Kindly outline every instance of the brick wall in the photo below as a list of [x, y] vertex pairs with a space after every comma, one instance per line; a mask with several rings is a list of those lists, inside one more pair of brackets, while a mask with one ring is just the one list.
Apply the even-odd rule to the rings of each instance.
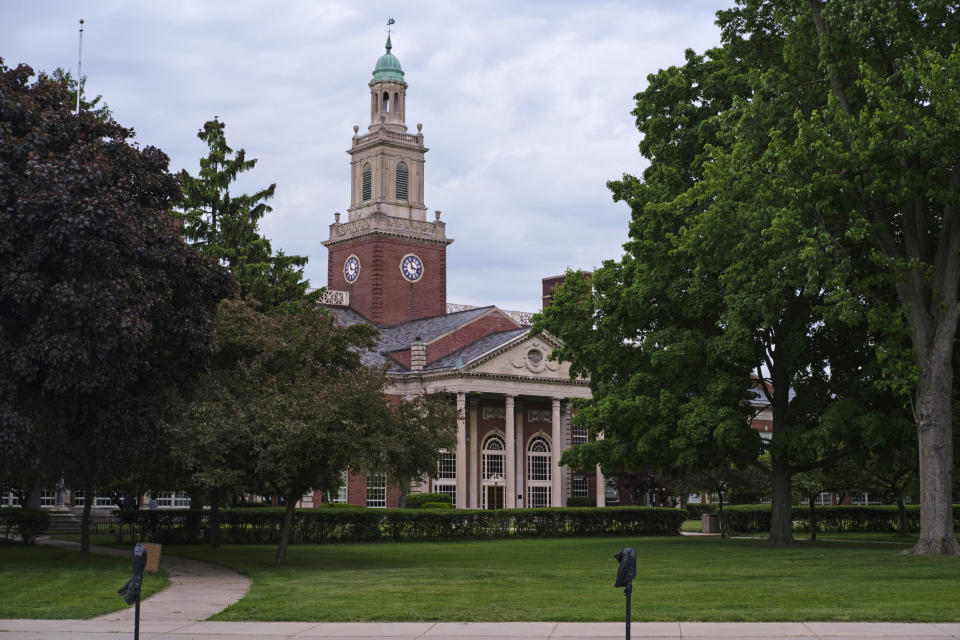
[[[333, 247], [328, 251], [328, 288], [350, 291], [350, 306], [375, 323], [391, 325], [414, 319], [442, 315], [446, 313], [446, 246], [390, 237], [373, 236]], [[410, 283], [401, 275], [400, 266], [403, 257], [410, 253], [417, 254], [424, 266], [423, 276], [417, 283]], [[345, 281], [343, 267], [349, 255], [356, 255], [361, 266], [360, 274], [352, 284]]]

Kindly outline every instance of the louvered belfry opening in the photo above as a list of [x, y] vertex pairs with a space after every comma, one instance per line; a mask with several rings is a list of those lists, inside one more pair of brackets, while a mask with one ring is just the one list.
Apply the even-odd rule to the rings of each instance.
[[402, 162], [398, 164], [396, 171], [396, 199], [405, 201], [408, 200], [408, 167]]
[[362, 200], [365, 202], [371, 200], [372, 194], [372, 188], [371, 169], [369, 165], [365, 165], [362, 174]]

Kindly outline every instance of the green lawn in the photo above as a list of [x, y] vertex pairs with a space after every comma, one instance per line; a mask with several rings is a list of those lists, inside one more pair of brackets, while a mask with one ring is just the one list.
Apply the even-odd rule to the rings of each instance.
[[273, 546], [229, 546], [213, 552], [203, 547], [166, 547], [164, 553], [190, 556], [235, 568], [253, 579], [253, 587], [246, 597], [214, 618], [220, 620], [360, 621], [375, 620], [523, 621], [527, 620], [622, 621], [624, 602], [622, 591], [613, 587], [617, 565], [611, 555], [626, 545], [635, 547], [638, 557], [638, 574], [633, 597], [634, 620], [784, 621], [791, 620], [912, 621], [960, 621], [960, 557], [915, 557], [902, 554], [901, 546], [860, 541], [799, 543], [790, 548], [775, 549], [758, 540], [676, 537], [627, 539], [612, 538], [474, 541], [466, 542], [353, 544], [291, 547], [285, 567], [273, 568]]
[[[83, 619], [102, 615], [127, 606], [117, 592], [132, 574], [132, 551], [129, 561], [93, 554], [83, 557], [76, 551], [39, 546], [0, 545], [0, 618], [30, 618]], [[169, 581], [164, 575], [145, 574], [142, 592], [144, 598], [166, 587]]]

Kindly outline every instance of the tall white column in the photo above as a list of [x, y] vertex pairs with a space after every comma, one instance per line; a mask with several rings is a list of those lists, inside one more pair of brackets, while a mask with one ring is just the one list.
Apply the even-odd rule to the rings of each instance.
[[505, 452], [505, 508], [516, 508], [516, 491], [515, 484], [516, 474], [515, 417], [514, 413], [515, 409], [515, 397], [511, 395], [506, 395], [505, 400], [505, 428], [506, 432], [505, 436], [505, 445], [507, 449]]
[[456, 457], [456, 508], [466, 508], [467, 453], [466, 430], [466, 394], [460, 391], [457, 395], [457, 434]]
[[552, 398], [551, 435], [551, 450], [552, 456], [551, 475], [552, 481], [551, 502], [551, 506], [556, 507], [560, 507], [565, 506], [562, 494], [562, 482], [561, 469], [559, 465], [562, 447], [560, 416], [561, 400], [557, 398]]
[[524, 447], [525, 433], [525, 422], [523, 417], [524, 411], [524, 404], [523, 400], [516, 402], [515, 413], [515, 429], [516, 433], [515, 444], [516, 453], [515, 458], [516, 462], [515, 491], [515, 495], [518, 496], [516, 505], [518, 508], [529, 507], [526, 501], [526, 481], [524, 469], [524, 461], [525, 451]]
[[478, 508], [479, 503], [478, 498], [480, 481], [478, 450], [477, 428], [478, 412], [478, 402], [476, 398], [471, 398], [469, 405], [469, 453], [468, 470], [469, 478], [468, 482], [469, 500], [469, 508], [474, 509]]
[[[596, 507], [606, 507], [605, 498], [605, 479], [601, 471], [600, 465], [597, 465], [595, 474], [596, 480]], [[603, 439], [603, 435], [601, 432], [597, 437], [598, 440]]]

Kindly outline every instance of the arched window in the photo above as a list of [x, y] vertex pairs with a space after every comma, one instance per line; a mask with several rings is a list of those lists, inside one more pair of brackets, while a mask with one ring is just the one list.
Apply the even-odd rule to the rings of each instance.
[[408, 167], [402, 162], [397, 165], [396, 172], [396, 198], [399, 200], [408, 200]]
[[363, 166], [362, 175], [362, 201], [365, 202], [370, 200], [372, 196], [372, 178], [370, 165], [368, 164]]
[[487, 437], [484, 442], [482, 456], [482, 478], [485, 480], [503, 478], [504, 474], [504, 453], [505, 447], [503, 438], [495, 434]]
[[398, 93], [395, 92], [393, 95], [393, 110], [395, 113], [399, 113], [399, 102]]
[[390, 96], [389, 92], [384, 92], [383, 97], [383, 112], [390, 112]]
[[527, 450], [527, 487], [528, 493], [527, 506], [531, 508], [551, 506], [552, 478], [552, 461], [550, 443], [542, 436], [535, 436], [530, 440]]

